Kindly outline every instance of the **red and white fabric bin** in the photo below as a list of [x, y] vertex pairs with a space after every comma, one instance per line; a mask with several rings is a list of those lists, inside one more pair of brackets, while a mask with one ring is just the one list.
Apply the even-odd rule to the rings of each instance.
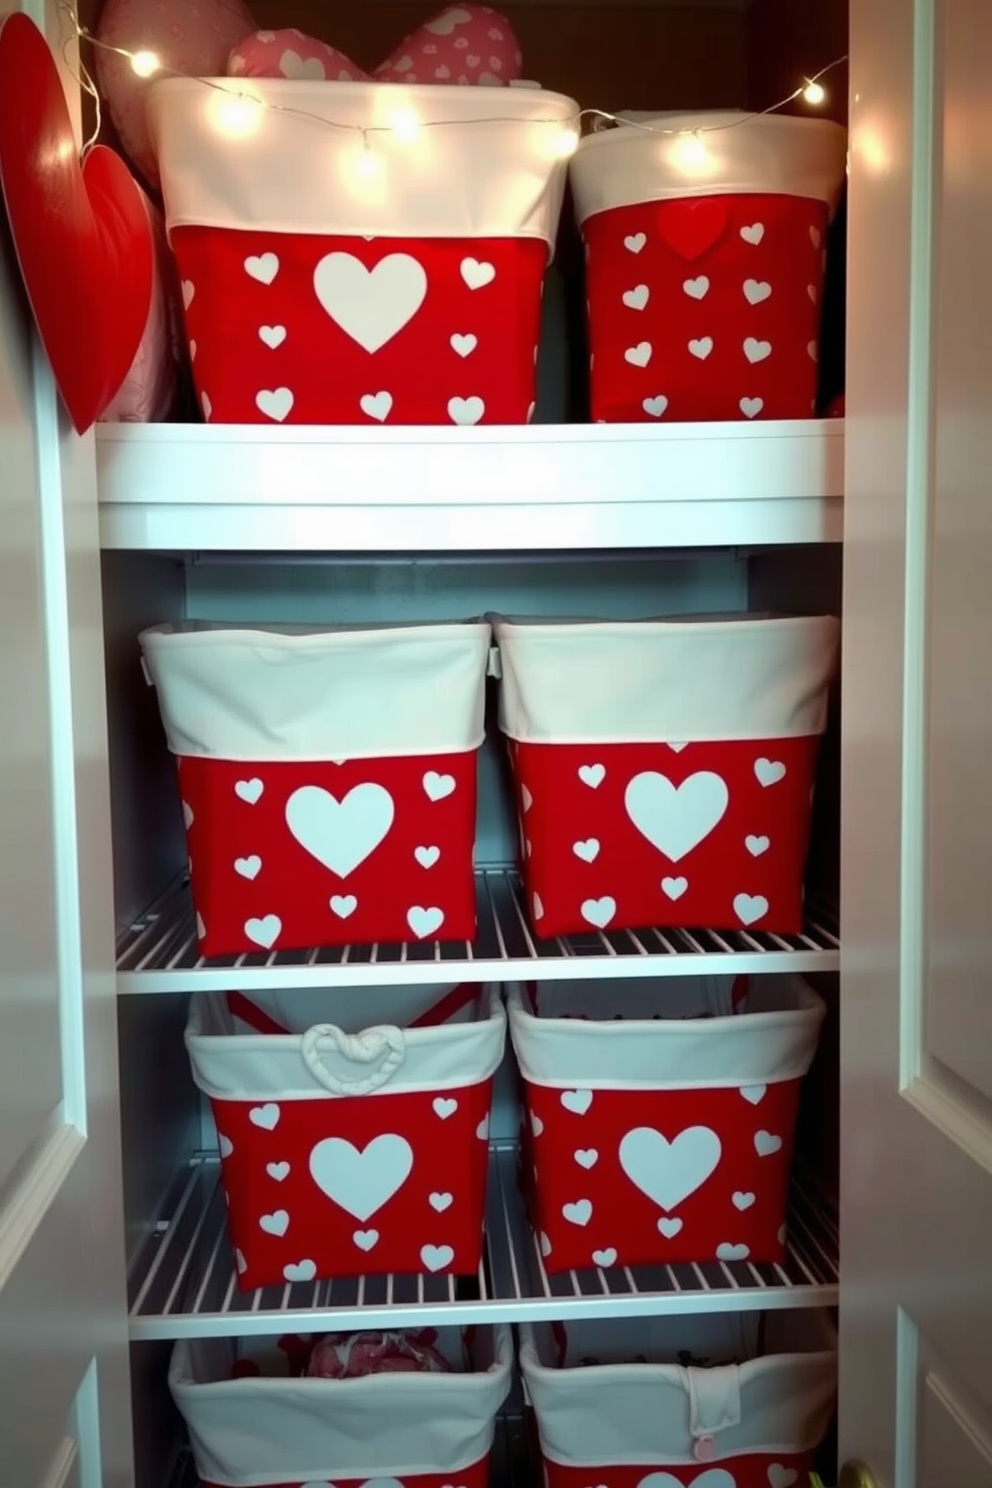
[[790, 1312], [746, 1312], [521, 1326], [520, 1363], [536, 1422], [548, 1488], [669, 1488], [805, 1488], [816, 1450], [828, 1430], [836, 1399], [836, 1335], [828, 1314], [813, 1309]]
[[192, 623], [155, 626], [140, 635], [146, 675], [156, 687], [169, 747], [177, 760], [200, 948], [204, 956], [359, 943], [473, 938], [476, 920], [473, 872], [477, 755], [482, 740], [489, 627], [483, 623], [367, 628], [241, 627]]
[[510, 1029], [525, 1091], [522, 1171], [531, 1217], [546, 1272], [715, 1260], [780, 1263], [785, 1257], [789, 1184], [801, 1084], [815, 1053], [825, 1009], [821, 998], [800, 978], [717, 976], [547, 984], [510, 990]]
[[734, 616], [632, 622], [498, 620], [501, 728], [509, 740], [521, 837], [521, 866], [532, 924], [539, 936], [658, 925], [797, 933], [802, 927], [803, 876], [809, 841], [815, 769], [838, 647], [839, 622], [833, 618]]
[[481, 1259], [493, 1075], [503, 1056], [506, 1017], [496, 988], [426, 987], [376, 990], [376, 1025], [370, 1026], [352, 989], [196, 995], [191, 1003], [185, 1041], [196, 1085], [209, 1097], [217, 1132], [238, 1283], [242, 1290], [361, 1274], [475, 1274]]
[[172, 1395], [187, 1425], [201, 1488], [356, 1488], [383, 1481], [401, 1488], [487, 1488], [496, 1417], [510, 1389], [513, 1351], [509, 1328], [439, 1329], [436, 1344], [452, 1366], [452, 1373], [383, 1373], [355, 1379], [288, 1378], [285, 1357], [271, 1339], [268, 1357], [260, 1356], [259, 1341], [251, 1340], [252, 1377], [236, 1377], [243, 1350], [231, 1339], [184, 1339], [174, 1347], [168, 1376]]
[[846, 169], [846, 132], [837, 124], [822, 120], [718, 111], [660, 116], [652, 123], [630, 124], [585, 136], [570, 166], [577, 215], [586, 245], [593, 419], [605, 422], [700, 421], [809, 418], [816, 409], [818, 351], [827, 230], [840, 195]]
[[404, 425], [524, 424], [533, 410], [542, 285], [554, 245], [571, 150], [576, 141], [578, 106], [570, 99], [538, 89], [506, 88], [497, 98], [488, 88], [268, 79], [200, 81], [174, 78], [152, 86], [148, 106], [149, 127], [158, 154], [170, 241], [179, 265], [193, 374], [205, 420], [222, 423]]

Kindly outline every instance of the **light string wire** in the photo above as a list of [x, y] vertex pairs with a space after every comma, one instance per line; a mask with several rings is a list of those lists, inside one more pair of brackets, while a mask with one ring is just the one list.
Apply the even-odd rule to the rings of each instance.
[[[849, 60], [845, 53], [803, 80], [801, 84], [782, 99], [764, 109], [742, 113], [740, 117], [724, 123], [693, 127], [671, 128], [635, 120], [597, 108], [581, 108], [572, 116], [540, 119], [496, 115], [471, 119], [417, 119], [410, 122], [415, 130], [469, 125], [534, 124], [580, 129], [584, 120], [599, 120], [659, 137], [695, 137], [730, 130], [775, 113], [804, 95], [813, 104], [822, 103], [826, 97], [819, 81]], [[67, 53], [71, 44], [85, 42], [92, 47], [127, 59], [139, 77], [160, 76], [194, 81], [229, 98], [253, 105], [263, 110], [293, 117], [360, 136], [367, 153], [371, 147], [371, 137], [380, 134], [395, 135], [401, 131], [392, 123], [365, 126], [333, 119], [312, 111], [267, 101], [250, 92], [238, 88], [233, 78], [230, 85], [168, 67], [151, 51], [133, 51], [105, 42], [79, 23], [74, 7], [68, 0], [59, 0], [59, 9], [70, 23], [71, 33], [63, 44], [63, 58], [70, 70]], [[97, 112], [97, 125], [84, 147], [84, 153], [95, 142], [100, 126], [100, 101], [98, 93], [80, 56], [78, 82], [94, 98]]]

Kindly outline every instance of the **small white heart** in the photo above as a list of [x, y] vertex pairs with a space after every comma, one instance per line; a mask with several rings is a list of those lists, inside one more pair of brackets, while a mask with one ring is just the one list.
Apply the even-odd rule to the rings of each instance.
[[247, 939], [266, 950], [270, 950], [274, 944], [282, 930], [282, 923], [278, 915], [270, 914], [260, 918], [253, 917], [247, 920], [244, 925], [244, 932]]
[[231, 1155], [234, 1149], [231, 1140], [224, 1134], [218, 1132], [218, 1144], [221, 1157], [225, 1159]]
[[408, 910], [406, 918], [408, 926], [417, 939], [424, 939], [435, 934], [441, 927], [444, 921], [444, 912], [437, 906], [424, 907], [420, 906], [413, 906]]
[[624, 292], [622, 296], [623, 305], [637, 311], [641, 311], [647, 306], [650, 296], [650, 291], [648, 285], [640, 284], [632, 289]]
[[791, 1488], [798, 1483], [798, 1470], [787, 1468], [782, 1464], [772, 1464], [768, 1467], [767, 1475], [770, 1488]]
[[209, 423], [212, 415], [212, 403], [208, 394], [205, 392], [201, 394], [201, 405], [205, 421]]
[[461, 276], [468, 287], [473, 290], [488, 286], [496, 279], [496, 268], [491, 262], [479, 261], [472, 257], [468, 257], [461, 261], [460, 270]]
[[661, 887], [665, 895], [672, 901], [676, 901], [684, 895], [688, 888], [688, 880], [683, 876], [677, 877], [667, 877], [662, 880]]
[[415, 849], [414, 856], [417, 863], [427, 871], [437, 864], [441, 855], [440, 847], [434, 846], [420, 846]]
[[741, 893], [735, 896], [733, 903], [734, 912], [743, 925], [748, 926], [754, 924], [768, 914], [769, 904], [767, 898], [761, 895], [750, 895], [746, 893]]
[[590, 839], [578, 841], [573, 844], [573, 854], [585, 863], [590, 864], [595, 861], [600, 851], [600, 843], [595, 837]]
[[421, 1248], [420, 1255], [421, 1261], [429, 1272], [435, 1273], [451, 1265], [454, 1259], [454, 1251], [450, 1245], [435, 1246], [431, 1245], [426, 1245]]
[[353, 1243], [361, 1250], [366, 1253], [372, 1250], [379, 1240], [379, 1232], [373, 1228], [366, 1230], [356, 1230], [353, 1234]]
[[250, 805], [256, 804], [263, 794], [264, 788], [263, 782], [258, 777], [247, 780], [238, 780], [235, 785], [235, 794], [243, 801]]
[[551, 1254], [552, 1247], [548, 1236], [542, 1231], [539, 1237], [539, 1242], [541, 1254], [545, 1258]]
[[[197, 937], [199, 941], [203, 941], [206, 936], [206, 931], [204, 922], [200, 913], [196, 913], [196, 927]], [[190, 872], [192, 869], [192, 865], [190, 860], [189, 864]]]
[[582, 1167], [587, 1170], [591, 1169], [597, 1163], [599, 1156], [598, 1150], [594, 1149], [581, 1149], [575, 1151], [574, 1156], [575, 1161]]
[[251, 881], [257, 877], [262, 867], [262, 859], [257, 855], [236, 859], [234, 865], [236, 873], [240, 876]]
[[740, 1087], [740, 1094], [749, 1104], [754, 1105], [760, 1104], [768, 1090], [766, 1084], [754, 1084]]
[[182, 805], [184, 824], [187, 832], [194, 822], [194, 814], [190, 805], [183, 800]]
[[455, 1098], [436, 1097], [432, 1103], [432, 1107], [436, 1115], [442, 1120], [447, 1120], [458, 1110], [458, 1100]]
[[807, 345], [807, 354], [814, 362], [818, 362], [818, 346], [816, 340], [811, 340]]
[[753, 246], [759, 245], [763, 238], [765, 229], [763, 223], [756, 223], [739, 228], [741, 239]]
[[360, 409], [367, 416], [380, 423], [385, 421], [393, 407], [393, 397], [387, 390], [381, 390], [376, 393], [363, 394], [360, 400]]
[[476, 1135], [479, 1140], [488, 1141], [490, 1129], [490, 1118], [488, 1113], [478, 1124], [476, 1130]]
[[532, 911], [534, 920], [538, 921], [542, 919], [544, 915], [544, 908], [542, 899], [538, 893], [534, 892], [532, 896]]
[[249, 1112], [249, 1118], [252, 1124], [264, 1130], [274, 1130], [280, 1119], [280, 1107], [275, 1103], [270, 1102], [260, 1106], [251, 1108]]
[[289, 1174], [291, 1170], [290, 1162], [284, 1161], [266, 1164], [266, 1173], [276, 1182], [283, 1182]]
[[763, 1130], [756, 1133], [754, 1139], [755, 1150], [760, 1157], [773, 1155], [782, 1149], [783, 1142], [781, 1137]]
[[592, 1253], [592, 1260], [597, 1267], [606, 1268], [612, 1267], [616, 1263], [618, 1253], [615, 1248], [611, 1247], [601, 1250], [597, 1250]]
[[758, 304], [769, 298], [773, 290], [769, 283], [752, 279], [746, 279], [743, 284], [743, 292], [745, 297], [751, 305]]
[[745, 1244], [736, 1244], [725, 1242], [718, 1245], [716, 1253], [718, 1259], [725, 1261], [743, 1261], [749, 1256], [749, 1247]]
[[243, 1275], [247, 1268], [247, 1263], [243, 1253], [240, 1249], [235, 1249], [235, 1261], [238, 1274]]
[[195, 284], [191, 281], [187, 280], [183, 280], [181, 285], [184, 308], [188, 309], [196, 293]]
[[286, 326], [281, 325], [261, 325], [258, 331], [259, 339], [270, 349], [276, 349], [283, 344], [287, 336]]
[[740, 409], [747, 419], [752, 419], [760, 413], [764, 406], [762, 398], [749, 398], [745, 397], [740, 399], [739, 404]]
[[279, 269], [279, 258], [274, 252], [267, 252], [261, 255], [245, 257], [244, 264], [245, 271], [251, 277], [262, 284], [269, 285], [274, 281]]
[[598, 899], [587, 899], [580, 905], [580, 913], [586, 922], [601, 930], [606, 928], [615, 916], [617, 908], [616, 900], [611, 896], [603, 896]]
[[754, 857], [758, 857], [764, 854], [770, 848], [770, 840], [768, 836], [748, 835], [745, 839], [745, 845], [748, 853]]
[[430, 800], [435, 803], [451, 795], [456, 790], [456, 780], [449, 774], [440, 774], [432, 770], [425, 773], [422, 780], [423, 789]]
[[753, 1206], [756, 1200], [754, 1192], [737, 1191], [732, 1194], [732, 1201], [736, 1209], [743, 1212]]
[[677, 1218], [662, 1217], [657, 1220], [657, 1228], [659, 1232], [664, 1238], [669, 1239], [673, 1238], [682, 1231], [683, 1221]]
[[624, 245], [627, 250], [634, 254], [638, 254], [642, 251], [646, 244], [647, 240], [646, 234], [642, 232], [635, 234], [626, 236], [624, 240]]
[[430, 1205], [436, 1212], [440, 1213], [445, 1211], [453, 1204], [453, 1197], [451, 1193], [445, 1192], [432, 1192], [429, 1196], [429, 1201]]
[[520, 795], [523, 815], [529, 812], [533, 804], [533, 798], [531, 792], [525, 784], [520, 785]]
[[530, 1122], [533, 1134], [535, 1138], [540, 1136], [544, 1130], [544, 1124], [540, 1117], [534, 1113], [530, 1113]]
[[455, 333], [450, 338], [451, 347], [459, 357], [466, 358], [475, 350], [478, 344], [478, 337], [470, 333], [465, 334]]
[[809, 297], [814, 304], [817, 302], [817, 289], [815, 285], [807, 285], [807, 293]]
[[601, 763], [579, 766], [578, 774], [582, 783], [593, 789], [597, 789], [602, 782], [606, 775], [606, 768]]
[[593, 1104], [593, 1093], [588, 1090], [576, 1089], [563, 1091], [560, 1097], [560, 1103], [567, 1110], [574, 1114], [585, 1115]]
[[699, 300], [704, 299], [710, 287], [710, 280], [705, 274], [683, 281], [683, 290], [685, 294], [694, 299]]
[[810, 226], [809, 231], [810, 240], [814, 248], [819, 248], [821, 241], [821, 234], [819, 229], [814, 226]]
[[780, 761], [773, 761], [766, 758], [759, 758], [754, 765], [754, 772], [757, 779], [763, 787], [768, 787], [781, 781], [787, 773], [786, 765]]
[[629, 363], [643, 369], [650, 362], [653, 351], [651, 343], [647, 341], [642, 341], [635, 346], [626, 349], [624, 353], [625, 360]]
[[567, 1203], [562, 1206], [562, 1215], [566, 1221], [577, 1226], [584, 1227], [589, 1223], [593, 1213], [593, 1207], [591, 1201], [586, 1198], [573, 1203]]
[[654, 397], [646, 398], [642, 401], [642, 410], [650, 416], [657, 418], [662, 416], [667, 408], [668, 404], [668, 398], [662, 394]]
[[305, 1259], [297, 1263], [289, 1263], [283, 1267], [283, 1276], [288, 1283], [310, 1282], [316, 1277], [317, 1269], [315, 1262], [311, 1259]]
[[283, 422], [292, 410], [295, 400], [292, 391], [287, 387], [282, 386], [276, 389], [263, 389], [256, 394], [255, 403], [261, 413], [276, 422]]
[[197, 352], [197, 343], [195, 339], [191, 339], [189, 342], [189, 354], [191, 362], [195, 361]]
[[757, 363], [766, 359], [771, 355], [772, 347], [770, 342], [748, 337], [743, 344], [744, 353], [748, 361], [753, 364]]
[[358, 901], [355, 895], [347, 895], [343, 896], [333, 896], [329, 901], [329, 906], [333, 914], [342, 919], [350, 917], [358, 907]]
[[473, 426], [479, 424], [485, 413], [485, 402], [481, 397], [473, 395], [467, 398], [453, 397], [448, 401], [447, 408], [448, 415], [453, 423], [463, 426]]
[[707, 359], [713, 350], [714, 342], [712, 337], [705, 337], [697, 339], [690, 340], [688, 344], [688, 349], [691, 355], [701, 360]]
[[284, 1210], [277, 1210], [270, 1214], [263, 1214], [259, 1220], [259, 1226], [265, 1233], [279, 1237], [284, 1236], [288, 1229], [290, 1221], [288, 1212]]

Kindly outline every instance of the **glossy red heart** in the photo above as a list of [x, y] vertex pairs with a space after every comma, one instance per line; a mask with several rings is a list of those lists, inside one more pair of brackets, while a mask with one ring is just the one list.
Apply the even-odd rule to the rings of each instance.
[[686, 198], [666, 201], [658, 206], [657, 228], [659, 235], [673, 251], [686, 261], [697, 260], [719, 241], [727, 228], [728, 216], [726, 204], [719, 198]]
[[119, 157], [103, 146], [92, 148], [81, 169], [65, 98], [50, 49], [38, 28], [21, 12], [0, 22], [0, 177], [15, 250], [34, 318], [62, 398], [77, 431], [82, 433], [95, 422], [119, 390], [135, 358], [148, 317], [153, 281], [153, 242], [143, 195]]

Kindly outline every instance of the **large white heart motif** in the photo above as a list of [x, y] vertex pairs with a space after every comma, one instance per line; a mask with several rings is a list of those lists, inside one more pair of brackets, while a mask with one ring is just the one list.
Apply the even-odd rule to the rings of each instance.
[[321, 259], [314, 272], [314, 288], [322, 308], [341, 329], [369, 353], [374, 353], [389, 342], [419, 312], [427, 293], [427, 275], [421, 264], [409, 254], [397, 253], [386, 256], [370, 271], [354, 255], [334, 251]]
[[640, 1481], [636, 1488], [736, 1488], [736, 1480], [732, 1474], [723, 1469], [709, 1469], [685, 1483], [666, 1472], [651, 1473]]
[[395, 816], [394, 800], [385, 788], [375, 783], [367, 782], [352, 788], [340, 801], [323, 787], [307, 786], [295, 790], [287, 802], [285, 813], [288, 827], [293, 836], [308, 853], [337, 876], [345, 879], [375, 850], [388, 834]]
[[684, 1129], [671, 1143], [654, 1128], [641, 1127], [630, 1130], [620, 1142], [619, 1155], [622, 1168], [635, 1186], [662, 1209], [671, 1211], [706, 1182], [719, 1164], [722, 1148], [718, 1135], [709, 1127], [695, 1126]]
[[711, 833], [725, 814], [729, 801], [728, 789], [722, 777], [710, 771], [700, 771], [689, 776], [677, 787], [665, 776], [656, 772], [644, 772], [633, 777], [626, 788], [624, 800], [627, 813], [637, 830], [660, 852], [672, 862], [681, 860]]
[[[301, 1038], [301, 1057], [309, 1072], [326, 1089], [334, 1095], [362, 1095], [371, 1093], [385, 1085], [403, 1062], [406, 1050], [404, 1034], [399, 1028], [389, 1025], [371, 1027], [355, 1034], [348, 1034], [334, 1024], [312, 1025]], [[321, 1043], [328, 1044], [348, 1062], [362, 1067], [378, 1062], [378, 1067], [366, 1075], [355, 1077], [336, 1075], [327, 1063], [320, 1047]]]
[[342, 1138], [327, 1138], [316, 1144], [310, 1153], [309, 1168], [313, 1180], [325, 1195], [357, 1219], [364, 1222], [380, 1209], [403, 1186], [413, 1167], [413, 1152], [408, 1142], [398, 1134], [382, 1134], [361, 1150]]

